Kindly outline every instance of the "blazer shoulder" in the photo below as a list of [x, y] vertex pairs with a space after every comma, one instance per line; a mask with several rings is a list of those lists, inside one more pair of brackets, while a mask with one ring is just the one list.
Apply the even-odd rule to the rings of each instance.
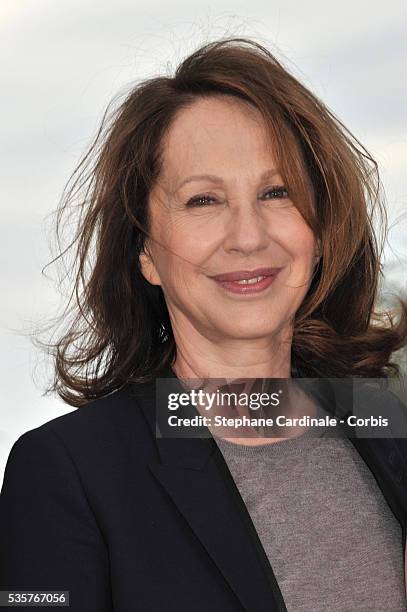
[[72, 428], [76, 431], [81, 430], [91, 430], [93, 433], [98, 428], [117, 426], [125, 428], [129, 423], [142, 418], [142, 407], [146, 401], [152, 401], [151, 393], [147, 393], [142, 387], [128, 383], [120, 389], [116, 390], [109, 394], [90, 401], [74, 409], [70, 412], [56, 417], [29, 431], [40, 431], [52, 430], [59, 434], [68, 433]]
[[91, 401], [67, 413], [52, 419], [23, 433], [14, 443], [12, 450], [16, 448], [36, 446], [42, 441], [58, 439], [74, 459], [92, 462], [93, 457], [107, 456], [112, 457], [116, 454], [122, 453], [129, 444], [140, 450], [151, 447], [153, 440], [153, 433], [142, 409], [146, 404], [151, 410], [154, 402], [154, 395], [142, 385], [135, 385], [128, 383], [123, 387], [107, 395]]
[[67, 449], [51, 429], [43, 426], [26, 432], [19, 437], [12, 447], [6, 464], [0, 499], [0, 590], [58, 589], [62, 583], [67, 584], [72, 598], [72, 610], [110, 611], [108, 553], [102, 529], [94, 509], [93, 501], [89, 496], [89, 482], [83, 482], [81, 472]]

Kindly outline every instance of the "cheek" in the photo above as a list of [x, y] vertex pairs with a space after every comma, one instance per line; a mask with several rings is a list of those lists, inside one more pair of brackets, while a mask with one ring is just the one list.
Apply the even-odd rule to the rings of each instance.
[[280, 227], [280, 239], [288, 251], [290, 251], [294, 260], [302, 261], [306, 263], [310, 260], [312, 261], [315, 253], [316, 241], [312, 230], [304, 221], [301, 216], [301, 218]]
[[280, 244], [286, 253], [287, 269], [285, 279], [287, 286], [293, 289], [297, 288], [295, 292], [301, 295], [306, 292], [311, 281], [315, 263], [315, 256], [316, 242], [312, 230], [305, 223], [291, 225], [290, 232], [280, 236]]
[[170, 234], [168, 244], [171, 250], [170, 255], [172, 262], [178, 266], [179, 272], [190, 276], [195, 273], [205, 272], [207, 263], [222, 242], [219, 222], [213, 229], [208, 227], [209, 223], [197, 223], [196, 220], [188, 221], [178, 223], [172, 227], [171, 236]]

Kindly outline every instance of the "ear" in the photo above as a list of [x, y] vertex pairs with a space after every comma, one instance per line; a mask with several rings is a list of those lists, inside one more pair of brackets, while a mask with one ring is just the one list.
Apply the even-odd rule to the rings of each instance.
[[144, 277], [150, 284], [155, 285], [161, 285], [161, 281], [159, 275], [155, 266], [150, 252], [147, 246], [145, 246], [139, 255], [140, 269]]

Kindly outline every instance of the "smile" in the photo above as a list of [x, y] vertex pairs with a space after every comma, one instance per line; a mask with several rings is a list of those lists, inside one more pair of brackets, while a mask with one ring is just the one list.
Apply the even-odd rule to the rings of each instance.
[[266, 290], [271, 285], [278, 273], [279, 272], [266, 276], [259, 276], [248, 279], [244, 279], [237, 281], [225, 281], [213, 279], [218, 285], [228, 292], [243, 295], [251, 295], [260, 293]]

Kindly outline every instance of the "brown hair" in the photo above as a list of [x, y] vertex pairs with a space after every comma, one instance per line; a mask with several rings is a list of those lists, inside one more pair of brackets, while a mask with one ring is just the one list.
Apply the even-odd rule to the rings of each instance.
[[389, 361], [393, 352], [407, 344], [407, 302], [400, 299], [400, 320], [396, 325], [390, 312], [375, 312], [383, 246], [378, 244], [372, 221], [377, 212], [382, 229], [387, 227], [386, 211], [380, 196], [380, 184], [376, 162], [368, 152], [323, 103], [286, 70], [264, 46], [246, 38], [227, 38], [208, 43], [187, 57], [177, 68], [174, 75], [150, 78], [136, 85], [116, 111], [107, 110], [98, 133], [88, 152], [71, 177], [57, 211], [57, 230], [58, 242], [65, 213], [77, 209], [80, 213], [74, 240], [56, 259], [61, 257], [74, 246], [75, 300], [70, 311], [74, 315], [67, 328], [55, 343], [43, 343], [55, 359], [54, 381], [47, 391], [56, 391], [66, 403], [77, 406], [113, 391], [129, 381], [144, 382], [152, 381], [164, 365], [173, 363], [176, 353], [168, 312], [161, 287], [149, 284], [140, 272], [139, 258], [149, 226], [148, 197], [162, 163], [160, 145], [176, 114], [202, 96], [229, 94], [249, 102], [261, 112], [270, 131], [278, 165], [293, 200], [321, 243], [321, 256], [308, 292], [295, 317], [292, 347], [292, 375], [303, 377], [387, 377], [401, 374], [398, 365]]

